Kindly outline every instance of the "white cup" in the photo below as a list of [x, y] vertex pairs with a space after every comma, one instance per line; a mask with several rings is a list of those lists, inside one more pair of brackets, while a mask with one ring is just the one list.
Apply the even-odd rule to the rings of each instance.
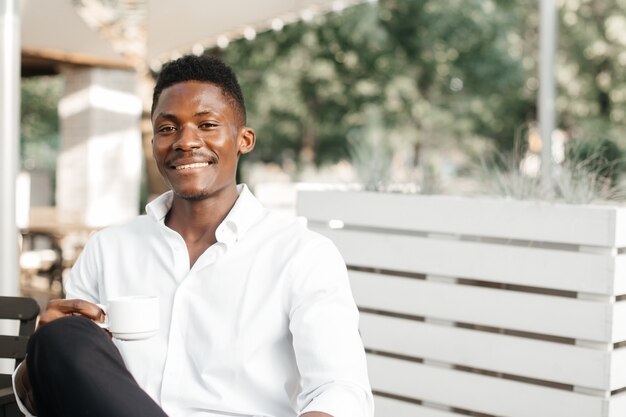
[[98, 305], [105, 311], [106, 315], [105, 322], [101, 327], [107, 328], [114, 338], [121, 340], [139, 340], [146, 339], [153, 336], [158, 332], [160, 319], [159, 310], [159, 301], [157, 296], [125, 296], [109, 299], [107, 305]]

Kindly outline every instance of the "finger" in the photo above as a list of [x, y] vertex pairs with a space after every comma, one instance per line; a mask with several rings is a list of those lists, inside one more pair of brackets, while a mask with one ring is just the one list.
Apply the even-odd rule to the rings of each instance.
[[66, 314], [62, 313], [57, 310], [49, 309], [48, 309], [41, 313], [39, 320], [39, 325], [47, 324], [48, 323], [55, 320], [66, 316]]
[[40, 318], [40, 323], [44, 324], [65, 316], [79, 314], [96, 321], [104, 321], [104, 312], [95, 304], [81, 299], [63, 300], [57, 299], [49, 302], [46, 309], [42, 314]]
[[57, 300], [60, 301], [56, 305], [56, 309], [61, 312], [67, 315], [72, 314], [79, 314], [84, 316], [93, 320], [101, 320], [104, 318], [104, 314], [101, 308], [95, 304], [85, 300], [79, 299], [73, 299], [69, 300]]

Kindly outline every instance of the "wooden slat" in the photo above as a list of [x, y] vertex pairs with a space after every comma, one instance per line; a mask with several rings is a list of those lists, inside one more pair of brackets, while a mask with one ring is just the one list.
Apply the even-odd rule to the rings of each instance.
[[376, 417], [462, 417], [461, 414], [444, 411], [431, 408], [399, 400], [379, 396], [375, 396], [375, 413]]
[[624, 300], [610, 305], [613, 311], [613, 321], [612, 325], [613, 341], [615, 342], [626, 341], [626, 300]]
[[411, 236], [349, 230], [315, 229], [331, 239], [337, 246], [348, 265], [455, 277], [579, 292], [603, 294], [613, 294], [613, 275], [615, 259], [609, 255], [501, 245], [474, 242], [443, 240]]
[[615, 265], [614, 280], [614, 284], [613, 295], [621, 295], [626, 294], [626, 255], [622, 254], [617, 256], [616, 255]]
[[611, 397], [610, 400], [609, 409], [607, 417], [622, 417], [626, 416], [626, 392], [623, 392]]
[[[550, 203], [373, 193], [331, 192], [305, 192], [299, 194], [298, 213], [307, 217], [312, 227], [333, 239], [349, 266], [377, 269], [379, 273], [350, 271], [351, 282], [357, 304], [363, 308], [361, 330], [366, 346], [379, 355], [368, 355], [371, 381], [375, 390], [424, 401], [503, 417], [521, 416], [626, 417], [626, 391], [612, 396], [608, 392], [626, 388], [626, 347], [610, 349], [609, 344], [626, 341], [626, 300], [614, 302], [616, 296], [626, 295], [626, 253], [618, 254], [626, 245], [626, 207], [557, 205]], [[465, 323], [575, 339], [580, 343], [574, 345], [481, 331], [437, 324], [441, 321]], [[414, 402], [385, 398], [393, 416], [422, 415]], [[526, 378], [527, 382], [465, 372], [450, 368], [451, 364]], [[582, 390], [573, 392], [531, 383], [532, 378], [575, 386]], [[515, 291], [468, 284], [459, 278], [518, 286]], [[425, 359], [425, 363], [386, 357], [381, 352]], [[399, 276], [408, 273], [439, 277], [431, 281]], [[330, 220], [341, 220], [346, 227], [338, 230], [327, 227]], [[541, 289], [579, 293], [577, 298], [562, 296]], [[373, 314], [372, 310], [402, 314], [404, 318]], [[424, 322], [409, 319], [409, 315], [431, 319]]]
[[608, 400], [599, 397], [563, 390], [492, 377], [430, 366], [398, 359], [372, 355], [368, 355], [368, 368], [373, 389], [398, 395], [474, 411], [506, 417], [603, 417], [608, 406]]
[[608, 391], [623, 387], [623, 376], [616, 378], [613, 385], [609, 385], [608, 371], [611, 363], [610, 352], [558, 343], [452, 327], [435, 325], [417, 321], [365, 313], [361, 313], [360, 328], [365, 346], [370, 349], [486, 370], [496, 372]]
[[[612, 351], [611, 354], [610, 379], [611, 390], [615, 390], [620, 389], [626, 386], [626, 347], [622, 347]], [[626, 416], [626, 413], [623, 415]]]
[[504, 199], [468, 198], [449, 196], [427, 196], [364, 192], [328, 191], [298, 191], [297, 213], [313, 221], [342, 220], [347, 224], [413, 231], [421, 231], [537, 241], [609, 247], [626, 247], [626, 208], [611, 206], [573, 205], [538, 202], [511, 201]]
[[[0, 416], [4, 416], [3, 412], [5, 407], [7, 408], [11, 406], [11, 403], [15, 402], [14, 397], [13, 389], [10, 382], [8, 387], [4, 384], [0, 385], [0, 400]], [[18, 416], [23, 414], [5, 414], [8, 416], [13, 415]]]
[[0, 335], [0, 358], [8, 358], [21, 360], [25, 358], [29, 336], [16, 336]]
[[361, 307], [399, 313], [536, 333], [602, 342], [613, 342], [611, 332], [611, 310], [602, 302], [468, 286], [441, 283], [409, 278], [382, 275], [364, 272], [350, 271], [351, 285], [356, 302]]
[[10, 297], [0, 296], [0, 319], [7, 319], [27, 321], [35, 319], [39, 312], [39, 307], [37, 303], [34, 299], [27, 297]]

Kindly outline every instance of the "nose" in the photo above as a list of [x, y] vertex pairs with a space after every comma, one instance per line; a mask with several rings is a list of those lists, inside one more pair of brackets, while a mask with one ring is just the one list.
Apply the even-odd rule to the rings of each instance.
[[196, 149], [202, 147], [202, 141], [198, 131], [192, 127], [187, 126], [183, 126], [180, 130], [177, 140], [174, 144], [174, 149], [182, 151], [188, 151]]

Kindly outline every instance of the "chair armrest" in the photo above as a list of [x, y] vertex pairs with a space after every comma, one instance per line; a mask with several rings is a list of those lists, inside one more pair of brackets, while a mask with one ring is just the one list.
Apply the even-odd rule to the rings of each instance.
[[4, 406], [4, 405], [12, 403], [16, 403], [16, 398], [15, 400], [14, 392], [12, 387], [7, 387], [5, 388], [0, 388], [0, 405]]
[[24, 417], [24, 414], [20, 410], [16, 400], [14, 394], [12, 387], [6, 388], [0, 388], [0, 417]]

